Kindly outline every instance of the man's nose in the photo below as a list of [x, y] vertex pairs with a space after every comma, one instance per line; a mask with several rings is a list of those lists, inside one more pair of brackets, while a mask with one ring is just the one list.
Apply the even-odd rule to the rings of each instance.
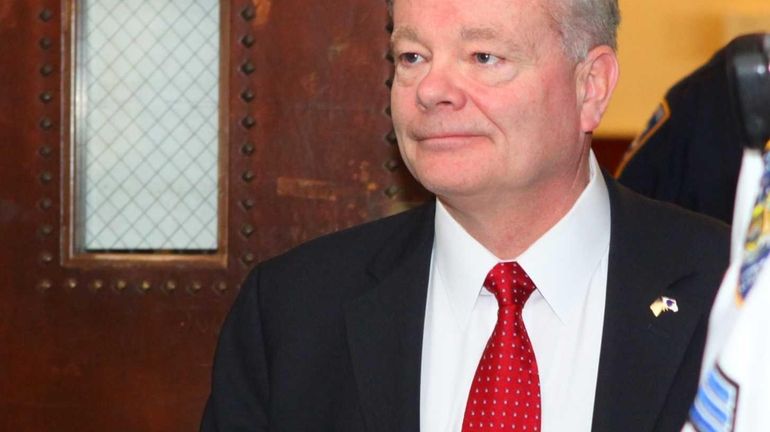
[[449, 64], [432, 63], [429, 70], [426, 75], [422, 78], [417, 87], [417, 102], [422, 109], [426, 111], [441, 109], [457, 110], [463, 107], [466, 102], [466, 95], [460, 84], [460, 76], [456, 66]]

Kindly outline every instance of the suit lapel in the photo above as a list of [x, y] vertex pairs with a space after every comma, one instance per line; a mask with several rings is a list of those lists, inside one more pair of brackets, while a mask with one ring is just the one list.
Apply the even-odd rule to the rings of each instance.
[[419, 430], [419, 398], [422, 342], [425, 309], [433, 235], [434, 203], [421, 208], [413, 218], [415, 222], [413, 226], [402, 230], [378, 253], [369, 270], [373, 287], [345, 307], [346, 323], [349, 348], [367, 430], [387, 432]]
[[[652, 210], [639, 199], [607, 177], [607, 182], [611, 205], [611, 238], [603, 334], [593, 419], [593, 431], [635, 430], [644, 431], [652, 430], [697, 324], [709, 304], [697, 290], [688, 289], [688, 279], [692, 272], [691, 267], [663, 259], [676, 253], [661, 253], [671, 246], [667, 239], [665, 220], [639, 215], [649, 215]], [[648, 307], [659, 295], [676, 299], [679, 305], [679, 313], [667, 312], [656, 318]]]

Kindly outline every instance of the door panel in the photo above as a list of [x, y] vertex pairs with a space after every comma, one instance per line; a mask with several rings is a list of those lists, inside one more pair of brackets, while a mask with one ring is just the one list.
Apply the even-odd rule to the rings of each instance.
[[313, 237], [394, 212], [427, 197], [411, 180], [397, 157], [388, 114], [387, 16], [384, 3], [358, 0], [328, 2], [237, 0], [226, 3], [223, 18], [223, 103], [220, 218], [221, 258], [206, 261], [172, 253], [74, 255], [69, 244], [73, 235], [70, 211], [73, 192], [69, 119], [71, 107], [70, 9], [79, 5], [74, 1], [39, 0], [0, 2], [0, 172], [0, 236], [6, 246], [0, 251], [0, 430], [67, 431], [195, 431], [208, 389], [212, 355], [219, 326], [250, 266]]

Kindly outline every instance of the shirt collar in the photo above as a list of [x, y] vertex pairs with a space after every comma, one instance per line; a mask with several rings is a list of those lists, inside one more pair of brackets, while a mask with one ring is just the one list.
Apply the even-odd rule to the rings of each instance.
[[[524, 268], [549, 306], [562, 323], [569, 322], [576, 312], [575, 306], [586, 293], [595, 270], [608, 251], [610, 235], [610, 211], [608, 193], [596, 159], [591, 151], [589, 164], [590, 168], [590, 181], [568, 213], [515, 260]], [[458, 223], [451, 216], [441, 202], [437, 200], [435, 223], [434, 258], [434, 275], [441, 278], [440, 285], [446, 287], [449, 302], [460, 326], [466, 326], [478, 296], [486, 293], [482, 288], [483, 282], [489, 270], [499, 261], [510, 261], [510, 258], [498, 258], [477, 241]]]

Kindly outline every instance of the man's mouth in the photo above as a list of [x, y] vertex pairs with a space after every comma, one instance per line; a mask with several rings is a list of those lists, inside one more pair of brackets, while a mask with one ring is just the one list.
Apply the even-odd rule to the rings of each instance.
[[477, 132], [459, 131], [452, 131], [450, 132], [442, 132], [415, 134], [413, 138], [422, 146], [438, 150], [443, 149], [450, 149], [468, 145], [484, 137], [485, 136]]

